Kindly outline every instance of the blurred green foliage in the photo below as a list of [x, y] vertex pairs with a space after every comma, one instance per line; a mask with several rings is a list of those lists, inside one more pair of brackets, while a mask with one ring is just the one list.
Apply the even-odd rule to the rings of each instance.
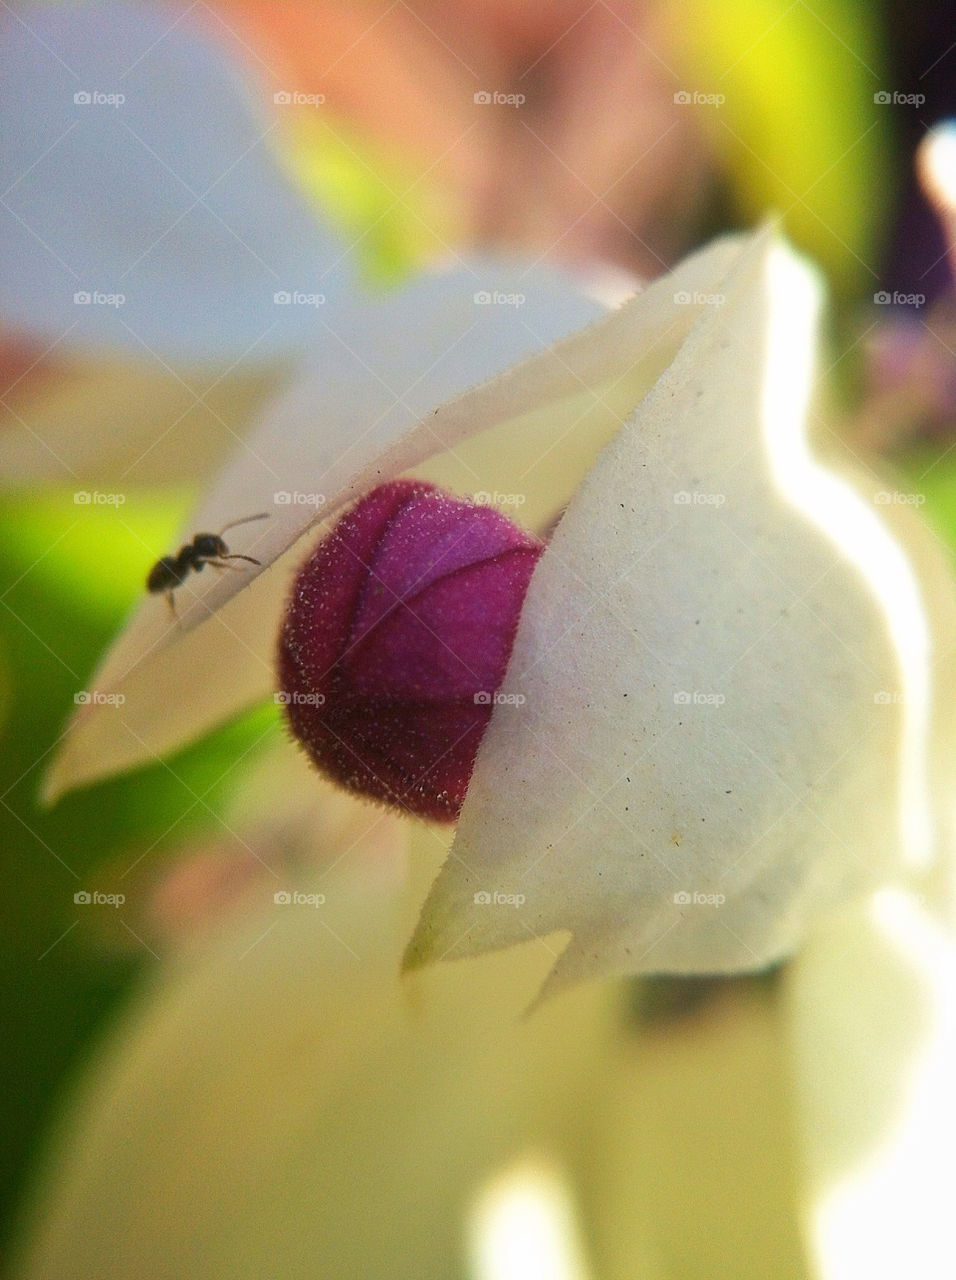
[[24, 1170], [63, 1085], [84, 1058], [89, 1043], [150, 954], [130, 936], [130, 951], [121, 953], [96, 944], [91, 911], [111, 909], [75, 906], [73, 894], [88, 887], [97, 867], [145, 853], [155, 860], [210, 825], [237, 780], [232, 766], [277, 720], [274, 706], [257, 710], [169, 761], [67, 796], [51, 810], [39, 807], [37, 794], [43, 771], [74, 707], [74, 694], [85, 687], [103, 651], [141, 591], [145, 570], [170, 544], [184, 509], [184, 494], [133, 497], [121, 508], [74, 505], [71, 494], [57, 493], [9, 498], [0, 505], [0, 544], [6, 549], [0, 573], [0, 850], [0, 912], [2, 916], [0, 986], [5, 1088], [0, 1093], [0, 1131], [7, 1158], [0, 1175], [0, 1196], [5, 1207], [22, 1187]]
[[698, 108], [728, 179], [734, 223], [754, 224], [773, 212], [780, 215], [792, 240], [824, 267], [839, 295], [871, 294], [894, 193], [890, 180], [891, 111], [874, 101], [874, 94], [886, 89], [878, 9], [859, 0], [832, 0], [812, 6], [781, 0], [734, 0], [718, 5], [706, 0], [674, 7], [671, 18], [688, 90], [724, 96], [720, 106]]
[[925, 497], [925, 502], [921, 509], [921, 515], [930, 525], [947, 548], [951, 557], [956, 565], [956, 452], [948, 442], [943, 441], [938, 446], [913, 448], [894, 461], [897, 469], [905, 479], [906, 491]]
[[422, 181], [413, 164], [358, 137], [340, 120], [333, 131], [322, 123], [300, 123], [286, 138], [286, 158], [294, 177], [325, 220], [329, 220], [351, 244], [368, 283], [385, 287], [396, 285], [417, 268], [447, 253], [447, 245], [457, 240], [450, 200], [434, 182]]

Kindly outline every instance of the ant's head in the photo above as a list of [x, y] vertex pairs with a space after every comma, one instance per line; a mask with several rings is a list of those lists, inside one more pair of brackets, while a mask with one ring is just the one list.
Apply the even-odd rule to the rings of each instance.
[[191, 549], [193, 557], [210, 558], [219, 557], [228, 554], [228, 549], [221, 535], [206, 533], [195, 534]]

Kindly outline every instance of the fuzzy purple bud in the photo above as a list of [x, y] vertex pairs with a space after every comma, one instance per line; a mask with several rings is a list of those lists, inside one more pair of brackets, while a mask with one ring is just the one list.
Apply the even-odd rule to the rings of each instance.
[[279, 642], [279, 677], [291, 729], [320, 770], [351, 790], [432, 819], [454, 820], [459, 814], [479, 746], [506, 670], [524, 596], [544, 544], [490, 507], [473, 505], [423, 482], [403, 480], [376, 487], [344, 515], [299, 571], [286, 610]]

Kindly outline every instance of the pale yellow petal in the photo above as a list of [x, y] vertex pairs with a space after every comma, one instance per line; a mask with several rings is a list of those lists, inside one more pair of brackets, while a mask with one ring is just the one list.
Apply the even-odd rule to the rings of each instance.
[[924, 1280], [948, 1280], [956, 1271], [956, 1243], [952, 1229], [952, 1189], [956, 1182], [956, 949], [951, 932], [943, 929], [917, 897], [895, 890], [886, 890], [829, 924], [801, 953], [786, 974], [790, 1052], [794, 1063], [805, 1190], [805, 1226], [818, 1280], [892, 1280], [908, 1274]]
[[272, 905], [209, 951], [163, 973], [98, 1057], [58, 1137], [56, 1157], [38, 1183], [35, 1210], [16, 1274], [23, 1280], [107, 1274], [115, 1280], [193, 1276], [308, 1278], [461, 1277], [465, 1272], [466, 1232], [474, 1201], [495, 1175], [534, 1153], [566, 1170], [579, 1122], [574, 1100], [592, 1089], [606, 1058], [617, 1005], [613, 988], [577, 992], [530, 1022], [519, 1017], [552, 958], [539, 945], [400, 984], [395, 972], [407, 921], [382, 889], [331, 876], [298, 888], [322, 889], [323, 905]]
[[208, 369], [183, 367], [175, 370], [157, 360], [146, 361], [73, 351], [51, 364], [44, 377], [15, 386], [0, 408], [0, 474], [5, 485], [54, 484], [84, 490], [107, 487], [112, 492], [123, 492], [137, 485], [196, 482], [207, 476], [234, 450], [278, 380], [278, 371], [252, 368], [234, 371], [224, 378]]
[[[643, 1001], [637, 1005], [631, 1037], [609, 1080], [593, 1098], [601, 1160], [596, 1162], [589, 1194], [593, 1209], [592, 1232], [601, 1280], [671, 1280], [808, 1280], [810, 1273], [801, 1236], [791, 1070], [781, 1004], [770, 982], [743, 979], [716, 981], [682, 1008], [676, 991], [670, 1013], [650, 1016]], [[637, 1272], [627, 1256], [626, 1243], [639, 1238], [655, 1264]], [[675, 988], [692, 985], [676, 980]]]

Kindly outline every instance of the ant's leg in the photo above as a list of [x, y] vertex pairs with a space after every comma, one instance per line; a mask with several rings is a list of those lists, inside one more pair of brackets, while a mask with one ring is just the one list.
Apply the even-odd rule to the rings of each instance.
[[217, 570], [229, 570], [233, 569], [237, 571], [241, 571], [239, 566], [228, 565], [216, 560], [206, 560], [203, 563]]
[[178, 622], [178, 615], [176, 611], [174, 600], [174, 594], [171, 590], [166, 593], [167, 600], [173, 619]]
[[242, 559], [259, 566], [260, 562], [249, 557], [240, 555], [228, 555], [219, 559], [206, 559], [202, 560], [202, 564], [207, 564], [216, 569], [234, 569], [241, 572], [240, 566], [223, 563], [224, 560]]

